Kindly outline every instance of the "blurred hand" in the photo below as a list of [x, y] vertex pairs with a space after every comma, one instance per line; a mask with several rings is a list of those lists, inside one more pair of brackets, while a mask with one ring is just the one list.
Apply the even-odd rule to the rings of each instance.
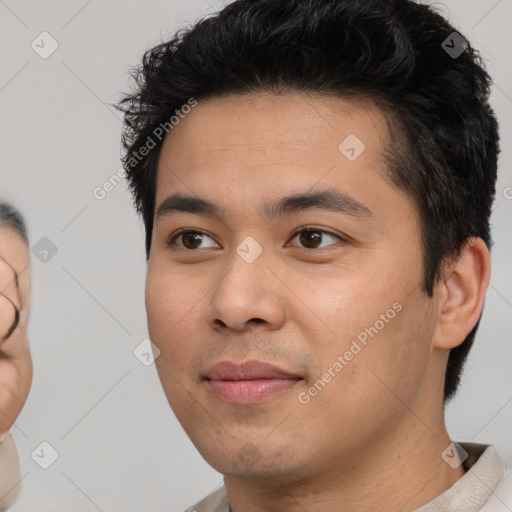
[[30, 293], [31, 281], [29, 251], [25, 242], [22, 237], [9, 227], [0, 225], [0, 437], [9, 431], [22, 409], [28, 396], [32, 381], [33, 369], [27, 335], [27, 330], [30, 311]]

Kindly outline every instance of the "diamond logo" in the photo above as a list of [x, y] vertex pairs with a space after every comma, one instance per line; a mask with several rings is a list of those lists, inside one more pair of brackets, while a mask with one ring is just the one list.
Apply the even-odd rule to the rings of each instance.
[[57, 49], [59, 45], [57, 41], [47, 32], [43, 31], [32, 41], [31, 46], [34, 51], [43, 59], [49, 58]]
[[59, 455], [57, 451], [49, 442], [43, 441], [32, 451], [31, 456], [34, 461], [43, 469], [47, 469], [58, 459]]
[[145, 338], [134, 350], [133, 353], [136, 358], [145, 366], [150, 366], [158, 358], [160, 354], [160, 350], [155, 344], [151, 342], [149, 338]]
[[247, 467], [251, 467], [255, 464], [262, 458], [262, 454], [258, 447], [252, 443], [248, 442], [238, 451], [237, 455], [237, 459], [241, 462]]
[[364, 143], [354, 134], [350, 134], [344, 139], [338, 147], [339, 150], [349, 161], [353, 162], [365, 151], [366, 147]]
[[441, 456], [445, 462], [449, 465], [454, 469], [458, 468], [468, 457], [468, 454], [460, 444], [452, 442], [442, 453]]
[[254, 238], [249, 236], [237, 247], [236, 251], [239, 255], [245, 262], [250, 264], [254, 262], [262, 253], [263, 249], [260, 245]]
[[442, 47], [453, 59], [457, 59], [469, 46], [467, 40], [457, 32], [452, 32], [442, 43]]
[[32, 248], [32, 254], [38, 258], [42, 263], [46, 263], [50, 261], [54, 257], [58, 250], [57, 246], [49, 239], [46, 237], [42, 237]]

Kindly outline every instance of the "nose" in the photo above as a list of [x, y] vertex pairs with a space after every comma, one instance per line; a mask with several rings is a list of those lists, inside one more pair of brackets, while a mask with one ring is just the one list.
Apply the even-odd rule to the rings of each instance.
[[234, 253], [223, 276], [217, 282], [213, 289], [212, 294], [205, 313], [208, 324], [215, 330], [227, 330], [242, 331], [255, 324], [263, 324], [270, 330], [279, 329], [283, 324], [285, 316], [283, 292], [283, 285], [267, 265], [268, 262], [263, 253], [256, 261], [249, 263], [240, 257], [238, 253]]

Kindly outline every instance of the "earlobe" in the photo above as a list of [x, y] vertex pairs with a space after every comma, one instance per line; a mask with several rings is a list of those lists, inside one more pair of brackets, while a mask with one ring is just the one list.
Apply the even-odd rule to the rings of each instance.
[[473, 237], [468, 240], [457, 259], [448, 263], [442, 271], [442, 279], [438, 285], [439, 305], [437, 326], [433, 342], [435, 348], [446, 349], [451, 349], [461, 344], [477, 322], [483, 307], [484, 300], [490, 278], [490, 253], [485, 243], [481, 238]]

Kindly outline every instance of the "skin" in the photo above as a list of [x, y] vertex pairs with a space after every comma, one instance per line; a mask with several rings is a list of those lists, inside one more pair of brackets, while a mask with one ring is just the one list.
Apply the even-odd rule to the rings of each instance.
[[[412, 511], [442, 493], [465, 473], [461, 466], [453, 470], [440, 456], [451, 441], [443, 419], [443, 383], [449, 349], [461, 343], [479, 318], [490, 273], [489, 254], [481, 238], [471, 239], [459, 258], [446, 262], [432, 300], [422, 292], [423, 273], [418, 214], [414, 202], [386, 179], [383, 153], [388, 134], [384, 114], [372, 102], [290, 92], [280, 95], [263, 92], [203, 101], [166, 136], [158, 167], [156, 205], [175, 192], [216, 201], [226, 212], [221, 219], [186, 212], [155, 218], [146, 285], [146, 304], [150, 337], [161, 352], [155, 363], [168, 401], [183, 428], [206, 461], [223, 475], [232, 512], [363, 510]], [[303, 378], [296, 386], [255, 405], [233, 405], [212, 396], [201, 376], [213, 363], [228, 359], [240, 362], [256, 359], [272, 363]], [[260, 215], [258, 207], [266, 201], [326, 187], [344, 191], [372, 211], [369, 219], [321, 210], [300, 211], [271, 221]], [[359, 333], [372, 325], [397, 301], [403, 308], [306, 406], [298, 400], [349, 348]], [[337, 147], [351, 133], [365, 143], [366, 150], [351, 163]], [[235, 250], [250, 235], [263, 247], [263, 253], [249, 265]], [[345, 238], [344, 242], [326, 233], [313, 244], [296, 232], [307, 224]], [[206, 232], [196, 243], [182, 236], [167, 244], [182, 227]], [[249, 449], [255, 456], [242, 457]]]
[[20, 320], [18, 326], [7, 339], [0, 340], [0, 435], [4, 436], [10, 430], [23, 407], [28, 396], [32, 381], [33, 371], [32, 362], [27, 335], [27, 331], [30, 312], [30, 297], [31, 279], [29, 255], [28, 248], [22, 237], [9, 227], [2, 225], [0, 229], [0, 330], [2, 337], [9, 331], [14, 319], [14, 310], [12, 303], [20, 310]]

